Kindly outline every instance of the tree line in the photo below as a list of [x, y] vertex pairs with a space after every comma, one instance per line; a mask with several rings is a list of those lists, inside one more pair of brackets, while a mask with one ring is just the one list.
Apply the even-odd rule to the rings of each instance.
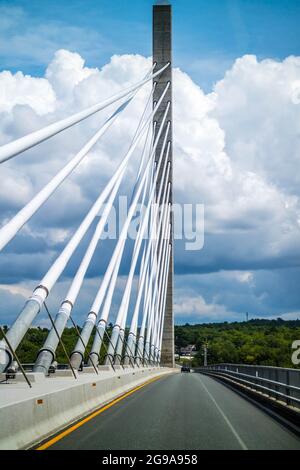
[[247, 322], [219, 323], [192, 325], [188, 324], [180, 326], [175, 326], [175, 343], [177, 352], [179, 352], [181, 347], [185, 347], [190, 344], [196, 344], [196, 354], [192, 365], [203, 365], [203, 344], [208, 340], [208, 364], [225, 363], [237, 363], [276, 366], [281, 367], [297, 367], [291, 360], [293, 351], [292, 345], [295, 340], [300, 340], [300, 320], [290, 321], [285, 321], [280, 318], [276, 320], [251, 320]]
[[[298, 367], [291, 362], [292, 344], [295, 340], [300, 340], [300, 320], [288, 321], [278, 320], [252, 320], [245, 322], [200, 324], [192, 325], [188, 324], [175, 326], [175, 348], [178, 353], [181, 348], [192, 344], [196, 345], [196, 354], [193, 360], [193, 365], [203, 365], [203, 344], [208, 341], [208, 363], [213, 364], [225, 362], [275, 366], [282, 367]], [[17, 349], [17, 353], [22, 363], [33, 363], [49, 332], [47, 328], [38, 327], [29, 329], [21, 344]], [[78, 339], [78, 335], [75, 328], [66, 328], [63, 333], [62, 340], [69, 355], [70, 355]], [[59, 346], [56, 355], [57, 363], [67, 363], [67, 359], [61, 346]], [[101, 359], [104, 359], [109, 340], [106, 337], [101, 352]], [[90, 339], [86, 353], [86, 360], [94, 337], [95, 331]], [[108, 326], [108, 336], [111, 331], [112, 325]], [[3, 327], [6, 332], [8, 327]]]

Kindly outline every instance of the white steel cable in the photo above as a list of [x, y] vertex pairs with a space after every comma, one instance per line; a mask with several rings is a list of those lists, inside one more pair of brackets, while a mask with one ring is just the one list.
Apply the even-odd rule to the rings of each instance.
[[[154, 287], [153, 289], [153, 294], [151, 298], [147, 299], [151, 304], [151, 306], [149, 314], [147, 332], [147, 336], [145, 345], [145, 349], [149, 357], [150, 353], [151, 339], [153, 334], [153, 330], [155, 322], [155, 315], [154, 304], [157, 298], [153, 299], [156, 294]], [[165, 225], [162, 231], [162, 238], [165, 239], [168, 229], [168, 220], [166, 219]], [[155, 269], [152, 269], [150, 282], [154, 284], [155, 278], [157, 274]], [[162, 253], [163, 244], [160, 244], [159, 249], [159, 259], [161, 259]], [[167, 209], [167, 218], [170, 217], [170, 204], [168, 204]]]
[[[141, 351], [144, 349], [144, 339], [146, 323], [148, 320], [148, 325], [152, 322], [150, 317], [151, 313], [150, 308], [150, 299], [152, 298], [153, 292], [152, 286], [153, 282], [153, 278], [155, 271], [155, 265], [153, 262], [150, 269], [149, 278], [149, 288], [145, 304], [144, 311], [149, 313], [146, 320], [144, 316], [138, 342], [138, 346]], [[165, 228], [167, 224], [167, 218], [169, 215], [168, 211], [168, 207], [164, 207], [164, 208], [159, 221], [159, 229], [162, 227], [163, 234], [165, 232]], [[137, 299], [135, 307], [135, 311], [139, 309], [142, 292], [141, 288], [138, 293]], [[166, 201], [168, 200], [170, 192], [170, 184], [167, 184], [165, 190], [165, 192], [163, 200]], [[146, 263], [147, 265], [149, 260], [151, 249], [151, 244], [149, 244], [147, 254]], [[153, 243], [155, 251], [157, 251], [159, 240], [157, 237]], [[144, 272], [142, 278], [144, 282], [146, 272]], [[151, 235], [152, 238], [153, 231]]]
[[[100, 333], [94, 339], [93, 345], [91, 349], [90, 356], [95, 355], [98, 359], [102, 343], [104, 332], [106, 325], [112, 302], [113, 295], [114, 293], [118, 275], [123, 253], [125, 242], [125, 238], [117, 261], [114, 267], [114, 271], [111, 277], [108, 289], [106, 295], [105, 301], [101, 315], [101, 318], [98, 324], [97, 328]], [[145, 192], [142, 197], [142, 205], [144, 202]]]
[[[43, 356], [49, 356], [48, 351], [54, 352], [58, 344], [57, 332], [61, 335], [69, 318], [72, 310], [77, 298], [87, 270], [92, 258], [102, 233], [115, 198], [125, 172], [125, 168], [116, 183], [114, 188], [105, 207], [104, 211], [97, 225], [96, 229], [80, 265], [68, 291], [67, 295], [62, 303], [55, 322], [57, 331], [51, 330], [42, 348]], [[153, 94], [152, 90], [146, 105], [133, 139], [134, 141], [140, 129], [151, 98]], [[140, 167], [142, 169], [144, 158], [144, 153], [143, 151]], [[45, 358], [38, 357], [40, 363], [45, 362]], [[47, 370], [47, 364], [43, 364], [43, 368]], [[145, 149], [148, 137], [147, 135], [144, 149]]]
[[[15, 350], [36, 316], [39, 312], [51, 289], [64, 270], [69, 260], [94, 219], [118, 178], [123, 170], [127, 165], [140, 139], [155, 115], [171, 83], [168, 83], [157, 104], [139, 132], [139, 134], [116, 171], [90, 210], [85, 218], [60, 255], [56, 260], [42, 280], [40, 285], [35, 289], [32, 295], [28, 300], [7, 334], [8, 339]], [[3, 339], [0, 343], [0, 355], [1, 351], [5, 352], [5, 357], [0, 365], [0, 372], [6, 369], [7, 365], [11, 363], [12, 359], [12, 355]]]
[[77, 298], [85, 276], [96, 249], [110, 212], [125, 172], [125, 168], [116, 183], [105, 206], [105, 208], [92, 237], [74, 278], [70, 286], [67, 294], [61, 305], [55, 320], [55, 328], [53, 327], [50, 331], [44, 343], [42, 348], [39, 352], [34, 368], [34, 372], [43, 372], [47, 373], [55, 354], [56, 349], [59, 343], [58, 335], [61, 336], [68, 321]]
[[163, 326], [165, 314], [165, 301], [167, 293], [168, 276], [169, 272], [168, 268], [168, 264], [170, 260], [171, 245], [169, 243], [167, 247], [166, 266], [165, 273], [163, 283], [163, 287], [162, 291], [163, 295], [162, 300], [161, 307], [159, 310], [157, 328], [154, 335], [151, 348], [152, 348], [153, 359], [155, 363], [159, 362], [160, 349], [160, 345], [161, 335], [163, 331]]
[[[148, 313], [149, 303], [146, 309], [146, 302], [148, 287], [150, 285], [149, 276], [149, 262], [151, 254], [156, 252], [159, 241], [157, 238], [153, 243], [153, 234], [156, 226], [152, 223], [152, 229], [151, 233], [147, 247], [147, 252], [141, 276], [140, 275], [141, 280], [138, 291], [134, 312], [133, 316], [135, 317], [139, 315], [138, 314], [140, 308], [140, 304], [144, 290], [145, 283], [147, 275], [147, 280], [146, 284], [144, 302], [144, 308], [143, 306], [144, 314], [142, 324], [140, 331], [138, 343], [138, 350], [142, 350], [144, 346], [144, 336], [146, 324], [146, 320]], [[162, 200], [165, 201], [169, 199], [169, 192], [166, 200], [167, 188], [168, 190], [169, 185], [166, 185]], [[168, 158], [170, 149], [170, 144], [168, 144], [167, 154], [166, 155], [165, 160], [169, 166]], [[161, 218], [159, 223], [158, 230], [162, 229], [161, 228], [162, 220], [162, 213]], [[161, 186], [158, 196], [159, 200], [161, 199]]]
[[[152, 343], [153, 354], [152, 355], [155, 359], [156, 353], [158, 340], [158, 336], [160, 331], [160, 327], [162, 312], [160, 307], [160, 303], [161, 297], [160, 298], [161, 291], [164, 285], [165, 277], [168, 273], [168, 266], [166, 265], [170, 235], [169, 232], [168, 239], [164, 240], [163, 247], [162, 252], [163, 250], [163, 255], [161, 261], [159, 273], [155, 280], [155, 300], [156, 318], [155, 327], [153, 332]], [[170, 224], [169, 226], [170, 230], [171, 228]]]
[[[110, 276], [108, 292], [107, 290], [106, 295], [104, 310], [109, 312], [110, 307], [114, 290], [113, 286], [115, 285], [117, 278], [125, 244], [125, 239], [120, 251], [119, 255], [114, 264], [113, 268], [113, 272]], [[96, 347], [96, 351], [101, 349], [101, 346], [105, 330], [106, 322], [104, 323], [100, 323], [97, 327], [97, 331], [94, 340], [93, 346], [89, 355], [89, 364], [95, 360], [99, 361], [99, 354], [94, 352], [93, 348]], [[90, 312], [84, 325], [82, 333], [87, 342], [90, 336], [94, 321], [91, 321], [96, 314], [94, 312]], [[149, 125], [146, 137], [139, 168], [135, 188], [138, 187], [140, 175], [146, 159], [146, 151], [150, 127]], [[78, 362], [78, 354], [83, 353], [82, 348], [83, 344], [82, 341], [78, 341], [73, 352], [73, 362], [75, 366]], [[152, 97], [155, 87], [154, 87], [150, 95], [133, 139], [135, 139], [141, 126]], [[142, 199], [144, 202], [145, 192], [148, 182], [148, 176]], [[92, 354], [96, 354], [96, 358], [91, 359]], [[153, 141], [149, 147], [152, 148]], [[133, 195], [135, 192], [134, 188]]]
[[[148, 239], [146, 242], [141, 265], [140, 268], [140, 272], [138, 290], [138, 296], [136, 300], [135, 311], [133, 315], [139, 316], [140, 303], [143, 295], [143, 315], [142, 324], [140, 330], [139, 339], [139, 343], [136, 345], [135, 362], [139, 365], [143, 359], [143, 355], [141, 349], [139, 349], [143, 347], [142, 341], [144, 333], [140, 333], [145, 331], [145, 326], [149, 308], [146, 311], [146, 301], [149, 288], [150, 290], [149, 281], [149, 273], [151, 262], [149, 257], [147, 264], [147, 266], [145, 261], [146, 259], [147, 249], [151, 250], [152, 255], [152, 247], [148, 248], [149, 244], [152, 244], [153, 242], [151, 235], [152, 231], [154, 228], [152, 223], [153, 219], [153, 215], [151, 212], [151, 223], [149, 224]], [[133, 330], [133, 335], [135, 334], [136, 339], [136, 334]], [[153, 211], [153, 208], [150, 209]]]
[[[103, 313], [106, 319], [108, 315], [114, 290], [114, 286], [116, 282], [125, 245], [126, 240], [125, 237], [121, 245], [117, 256], [112, 256], [106, 271], [99, 290], [83, 326], [81, 335], [83, 336], [85, 345], [87, 344], [93, 329], [99, 311], [105, 296], [106, 296], [103, 312], [107, 312], [107, 314]], [[99, 354], [106, 326], [106, 320], [99, 323], [97, 327], [97, 333], [94, 338], [93, 346], [89, 355], [89, 361], [94, 363], [99, 360]], [[82, 359], [84, 352], [84, 346], [82, 341], [78, 340], [72, 353], [71, 358], [73, 364], [75, 368], [78, 368]], [[138, 173], [139, 176], [146, 159], [146, 155], [145, 151], [147, 144], [149, 133], [147, 132]], [[135, 192], [140, 183], [139, 178], [136, 181], [131, 203], [132, 204]], [[91, 355], [97, 355], [92, 360], [91, 359]], [[142, 118], [141, 120], [139, 126], [142, 124]], [[146, 106], [148, 108], [149, 101]]]
[[121, 112], [125, 109], [132, 99], [132, 97], [123, 104], [108, 118], [104, 124], [84, 146], [41, 190], [6, 224], [0, 228], [0, 251], [13, 239], [18, 232], [48, 199], [65, 180], [77, 167], [87, 155], [92, 148], [104, 134], [117, 118]]
[[[148, 334], [149, 342], [151, 343], [146, 346], [151, 349], [150, 356], [155, 360], [156, 354], [156, 350], [157, 336], [159, 331], [160, 317], [161, 313], [160, 312], [161, 293], [164, 280], [163, 278], [165, 270], [166, 269], [165, 264], [167, 252], [167, 247], [168, 243], [164, 236], [160, 240], [160, 245], [158, 253], [162, 253], [160, 259], [158, 259], [158, 270], [155, 275], [154, 286], [154, 291], [153, 295], [151, 299], [151, 306], [150, 315], [156, 315], [156, 319], [152, 326], [150, 333], [151, 335], [151, 342], [150, 337]], [[159, 196], [157, 200], [160, 205], [160, 200]], [[168, 239], [172, 236], [169, 232]]]
[[[113, 276], [111, 278], [108, 290], [105, 301], [101, 318], [98, 323], [97, 329], [98, 333], [94, 339], [93, 345], [90, 353], [90, 357], [95, 355], [97, 357], [93, 357], [93, 361], [98, 360], [105, 330], [107, 321], [103, 319], [108, 317], [111, 306], [113, 296], [118, 274], [123, 252], [124, 247], [122, 247], [122, 252], [119, 257], [118, 262], [115, 264]], [[156, 127], [157, 123], [155, 122], [153, 128], [151, 140], [150, 148], [152, 151], [153, 145], [154, 134]], [[146, 184], [145, 184], [142, 198], [143, 202], [145, 200], [145, 196], [147, 192], [148, 180]], [[138, 172], [137, 179], [137, 183], [138, 183], [142, 169], [142, 161]], [[152, 172], [152, 179], [155, 163], [153, 159]], [[146, 249], [146, 244], [145, 246], [144, 253], [142, 259], [142, 266]], [[148, 133], [150, 130], [151, 126], [149, 126]], [[156, 84], [155, 82], [154, 89], [155, 89]], [[144, 153], [146, 148], [144, 147]], [[149, 135], [147, 132], [147, 137]]]
[[[34, 196], [32, 200], [27, 203], [25, 207], [20, 210], [7, 224], [0, 228], [0, 251], [9, 243], [24, 225], [38, 210], [49, 198], [55, 191], [76, 168], [82, 161], [93, 147], [115, 121], [121, 113], [128, 105], [139, 90], [137, 90], [111, 115], [97, 132], [71, 160], [54, 176], [48, 184], [47, 184]], [[134, 141], [138, 134], [144, 117], [149, 105], [152, 96], [155, 89], [155, 86], [151, 92], [138, 127], [137, 128], [133, 140]], [[141, 166], [139, 171], [141, 171]]]
[[[166, 303], [167, 294], [168, 278], [169, 271], [168, 271], [166, 276], [165, 277], [165, 281], [163, 289], [162, 304], [161, 308], [162, 310], [162, 318], [161, 322], [160, 333], [158, 349], [158, 362], [160, 362], [161, 352], [162, 339], [163, 331], [164, 319], [165, 315]], [[169, 243], [169, 248], [167, 266], [169, 266], [170, 259], [171, 255], [172, 246]]]
[[[145, 168], [143, 176], [140, 180], [129, 209], [127, 217], [121, 232], [116, 246], [109, 264], [98, 292], [93, 303], [91, 310], [86, 320], [82, 331], [82, 335], [85, 340], [86, 345], [93, 329], [106, 292], [118, 259], [122, 256], [124, 248], [124, 240], [126, 240], [128, 229], [132, 218], [135, 212], [138, 201], [145, 183], [152, 159], [159, 141], [168, 112], [170, 104], [168, 103], [166, 110], [152, 150], [151, 155]], [[78, 341], [71, 355], [72, 364], [74, 368], [78, 368], [82, 359], [84, 347], [82, 341]], [[107, 317], [104, 317], [104, 312], [102, 312], [102, 323], [107, 321]], [[96, 335], [95, 340], [97, 341], [101, 339], [101, 335]]]
[[[148, 324], [146, 341], [145, 346], [146, 353], [149, 358], [150, 354], [151, 338], [152, 335], [155, 322], [155, 313], [153, 308], [151, 308]], [[170, 209], [170, 204], [168, 204], [166, 212], [167, 216], [165, 223], [165, 225], [162, 231], [162, 239], [165, 239], [168, 229], [169, 225]], [[155, 280], [154, 279], [155, 270], [153, 268], [151, 275], [150, 281], [151, 283]], [[159, 258], [161, 258], [162, 254], [162, 247], [163, 245], [161, 243], [159, 250]], [[170, 189], [170, 185], [169, 183], [169, 187]], [[149, 301], [151, 300], [153, 299], [149, 299]], [[154, 291], [153, 294], [154, 296]]]
[[164, 240], [161, 246], [161, 252], [159, 262], [159, 267], [156, 274], [154, 282], [154, 291], [152, 304], [151, 308], [153, 312], [153, 316], [155, 316], [155, 320], [153, 326], [151, 345], [151, 347], [155, 348], [155, 344], [157, 333], [158, 326], [160, 322], [159, 298], [159, 288], [163, 282], [163, 277], [165, 273], [165, 265], [166, 261], [167, 253], [168, 240]]
[[[127, 317], [129, 304], [135, 269], [139, 252], [139, 247], [135, 245], [135, 253], [132, 259], [130, 270], [119, 310], [111, 339], [111, 346], [107, 354], [106, 363], [110, 362], [114, 354], [114, 363], [118, 365], [121, 361], [125, 335], [126, 319]], [[132, 345], [127, 342], [126, 349], [128, 358], [133, 366], [133, 361], [131, 361], [131, 357], [133, 357], [133, 352], [131, 348]], [[142, 237], [146, 229], [149, 218], [149, 214], [146, 216], [145, 214], [145, 226], [141, 228], [141, 235]], [[151, 207], [152, 200], [149, 201], [150, 204], [147, 209]], [[131, 339], [132, 335], [128, 338]], [[153, 184], [153, 190], [155, 187]]]
[[[135, 308], [132, 318], [130, 327], [127, 342], [128, 346], [128, 350], [126, 353], [126, 357], [132, 351], [136, 348], [134, 342], [136, 337], [138, 322], [139, 309]], [[152, 207], [152, 199], [154, 195], [154, 190], [156, 189], [156, 185], [159, 173], [166, 142], [164, 142], [162, 148], [161, 157], [160, 155], [159, 164], [156, 170], [156, 174], [153, 183], [153, 190], [151, 194], [151, 205], [148, 210], [149, 212]], [[167, 180], [168, 180], [169, 168], [168, 161], [166, 157], [164, 164], [164, 167], [162, 171], [162, 176], [159, 191], [161, 197], [162, 189], [166, 187], [164, 185], [167, 168], [168, 168]], [[130, 273], [127, 282], [130, 283], [130, 287], [128, 289], [129, 292], [132, 284], [132, 277], [130, 280]], [[141, 272], [145, 269], [141, 266]], [[127, 311], [123, 313], [127, 316]], [[166, 134], [167, 137], [169, 127]], [[148, 215], [147, 222], [149, 218], [149, 213]], [[167, 153], [168, 156], [168, 150]], [[141, 281], [141, 275], [140, 278]]]
[[[98, 334], [95, 335], [91, 351], [89, 355], [90, 359], [89, 362], [93, 362], [98, 361], [108, 316], [110, 311], [113, 296], [121, 262], [124, 250], [126, 239], [124, 238], [116, 259], [111, 259], [111, 263], [113, 271], [111, 273], [110, 265], [108, 266], [107, 273], [108, 271], [107, 280], [108, 287], [106, 287], [106, 273], [101, 286], [101, 298], [99, 306], [95, 309], [95, 301], [85, 323], [83, 329], [83, 333], [89, 336], [90, 332], [94, 325], [95, 321], [104, 299], [105, 298], [103, 309], [101, 315], [101, 320], [98, 322], [97, 329]], [[81, 346], [83, 346], [78, 341], [73, 352], [75, 356], [73, 362], [76, 367], [79, 355], [83, 353]], [[135, 189], [132, 193], [135, 194]], [[97, 313], [94, 312], [97, 309]], [[138, 182], [137, 180], [136, 187]]]
[[157, 306], [158, 310], [158, 314], [160, 319], [158, 331], [158, 338], [160, 338], [160, 333], [163, 327], [163, 318], [165, 313], [164, 308], [164, 300], [165, 292], [168, 288], [169, 273], [170, 263], [170, 253], [169, 253], [172, 248], [172, 223], [170, 220], [168, 239], [165, 240], [165, 250], [168, 254], [168, 258], [164, 267], [162, 278], [162, 282], [160, 282], [160, 287]]
[[[128, 282], [124, 291], [124, 295], [117, 319], [114, 326], [111, 337], [111, 345], [107, 353], [107, 363], [110, 359], [109, 356], [113, 356], [115, 349], [116, 355], [120, 357], [120, 348], [123, 344], [124, 332], [125, 328], [128, 309], [128, 305], [130, 297], [130, 290], [131, 288], [135, 264], [135, 260], [134, 260], [131, 268], [131, 272], [128, 278]], [[127, 357], [132, 357], [131, 341], [134, 337], [130, 334], [129, 339], [130, 344], [127, 344], [127, 348], [130, 352], [130, 356]], [[138, 316], [135, 312], [134, 317]]]
[[[139, 308], [142, 294], [143, 286], [145, 282], [145, 278], [146, 272], [144, 266], [149, 265], [149, 261], [150, 257], [155, 252], [156, 248], [154, 248], [154, 244], [150, 245], [153, 240], [153, 234], [155, 230], [155, 226], [153, 222], [156, 216], [153, 216], [152, 221], [152, 230], [148, 245], [144, 263], [141, 267], [141, 273], [142, 271], [141, 280], [141, 289], [138, 295], [136, 303], [134, 316]], [[165, 159], [165, 162], [162, 174], [162, 180], [166, 179], [165, 178], [166, 168], [169, 164], [168, 160], [170, 149], [170, 143], [168, 143], [168, 146]], [[163, 200], [164, 202], [166, 197], [168, 186], [167, 184], [164, 188]], [[158, 196], [159, 200], [161, 199], [163, 186], [160, 186]], [[152, 213], [156, 214], [157, 210], [157, 205]], [[155, 244], [158, 245], [158, 239]], [[145, 302], [144, 304], [144, 312], [145, 310]], [[148, 285], [148, 281], [146, 287], [146, 289]], [[168, 168], [168, 172], [170, 171]], [[161, 225], [158, 226], [161, 227]]]
[[[134, 277], [135, 270], [142, 243], [144, 233], [147, 227], [150, 211], [152, 204], [153, 199], [155, 195], [156, 185], [162, 161], [162, 157], [164, 153], [167, 142], [170, 126], [170, 122], [169, 122], [166, 129], [161, 149], [159, 163], [155, 172], [155, 176], [152, 182], [152, 188], [150, 194], [149, 200], [144, 218], [138, 232], [138, 234], [134, 248], [133, 256], [131, 262], [131, 264], [126, 284], [121, 302], [118, 313], [116, 319], [114, 328], [111, 339], [111, 343], [110, 347], [112, 348], [116, 345], [118, 340], [114, 330], [124, 329], [126, 324], [126, 320], [127, 316], [130, 297], [130, 293], [132, 289], [132, 285]], [[108, 355], [110, 352], [109, 348]]]
[[[109, 315], [110, 309], [117, 280], [120, 266], [122, 259], [125, 244], [125, 240], [124, 240], [117, 260], [116, 261], [112, 275], [109, 281], [109, 285], [106, 294], [103, 294], [103, 300], [105, 295], [105, 301], [101, 313], [101, 317], [97, 325], [97, 330], [99, 333], [95, 335], [92, 347], [89, 355], [94, 362], [99, 360], [102, 343], [107, 323], [107, 319]], [[96, 313], [92, 318], [92, 326], [97, 320]], [[100, 308], [101, 308], [103, 301], [102, 299]], [[90, 312], [88, 319], [91, 315]], [[77, 350], [79, 345], [78, 345], [76, 349]]]
[[138, 89], [151, 80], [162, 73], [170, 64], [168, 63], [157, 72], [131, 86], [107, 99], [59, 121], [49, 125], [37, 131], [33, 132], [14, 141], [0, 147], [0, 163], [4, 162], [48, 139], [68, 128], [84, 120], [94, 114], [102, 110], [123, 98]]
[[[163, 307], [164, 291], [164, 280], [161, 284], [160, 289], [158, 300], [158, 309], [161, 313]], [[169, 272], [169, 264], [167, 264], [166, 269], [167, 270], [165, 274], [165, 275], [168, 278]], [[172, 244], [171, 240], [172, 240], [171, 236], [171, 232], [169, 238], [169, 243], [168, 243], [171, 247], [172, 249]], [[167, 247], [166, 249], [168, 250], [169, 248]], [[171, 227], [170, 225], [170, 229], [171, 231]], [[168, 279], [166, 282], [168, 283]]]
[[[63, 251], [54, 263], [42, 280], [40, 284], [49, 291], [53, 286], [59, 276], [64, 269], [67, 263], [89, 227], [102, 206], [102, 205], [113, 186], [124, 169], [137, 146], [141, 136], [143, 135], [152, 118], [158, 108], [156, 108], [151, 114], [146, 123], [142, 128], [139, 135], [133, 143], [114, 175], [104, 189], [101, 194], [92, 207], [82, 223], [73, 236]], [[168, 88], [168, 85], [167, 85], [162, 95], [162, 100]]]
[[[137, 362], [139, 363], [143, 359], [140, 355], [140, 352], [144, 350], [144, 338], [146, 326], [146, 322], [149, 321], [151, 310], [151, 303], [149, 299], [152, 299], [153, 294], [152, 281], [156, 267], [150, 260], [150, 255], [152, 251], [153, 246], [156, 251], [158, 246], [159, 241], [158, 238], [153, 239], [154, 226], [151, 233], [151, 243], [148, 245], [147, 250], [146, 262], [145, 263], [146, 267], [143, 272], [141, 278], [141, 284], [138, 291], [134, 312], [133, 316], [135, 317], [138, 316], [139, 309], [142, 296], [144, 290], [145, 282], [146, 281], [145, 297], [143, 311], [144, 311], [141, 328], [140, 329], [137, 345], [138, 358]], [[159, 223], [159, 228], [163, 226], [166, 222], [166, 208], [161, 215]], [[165, 189], [169, 191], [167, 193], [165, 190], [163, 201], [167, 201], [169, 197], [170, 191], [169, 185], [167, 185]], [[133, 335], [137, 335], [135, 331], [132, 331]]]
[[[160, 312], [159, 307], [160, 298], [165, 266], [165, 261], [167, 253], [167, 249], [168, 241], [170, 237], [170, 232], [167, 239], [162, 234], [162, 238], [160, 240], [160, 244], [158, 252], [159, 252], [158, 269], [155, 275], [154, 284], [154, 292], [153, 296], [151, 300], [151, 309], [153, 312], [156, 311], [158, 316]], [[157, 328], [157, 323], [159, 322], [159, 318], [155, 323], [155, 328]]]
[[[135, 361], [137, 365], [140, 365], [143, 360], [143, 352], [144, 344], [143, 339], [146, 326], [146, 322], [148, 317], [149, 306], [146, 310], [146, 305], [148, 293], [151, 288], [149, 280], [150, 274], [150, 264], [148, 261], [148, 265], [145, 268], [145, 278], [142, 270], [140, 276], [141, 281], [140, 282], [138, 290], [138, 295], [140, 292], [140, 298], [144, 297], [143, 304], [143, 311], [142, 322], [139, 333], [138, 340], [136, 345], [135, 356]], [[139, 315], [140, 303], [139, 301], [138, 307], [138, 311], [137, 315]], [[136, 301], [135, 309], [136, 309], [138, 298]], [[151, 243], [150, 239], [148, 243]]]

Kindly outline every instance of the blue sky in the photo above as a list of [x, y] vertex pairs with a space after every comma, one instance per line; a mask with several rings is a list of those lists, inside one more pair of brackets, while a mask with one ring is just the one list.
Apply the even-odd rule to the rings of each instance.
[[[146, 0], [53, 0], [49, 1], [31, 0], [0, 0], [0, 6], [9, 8], [11, 12], [11, 23], [7, 14], [0, 19], [0, 29], [5, 29], [0, 57], [1, 66], [16, 70], [21, 69], [27, 73], [43, 74], [46, 65], [55, 51], [60, 48], [72, 49], [85, 57], [89, 66], [98, 66], [107, 62], [112, 54], [138, 53], [147, 56], [151, 55], [151, 28], [152, 0]], [[249, 53], [262, 57], [282, 59], [290, 55], [299, 55], [300, 47], [299, 23], [300, 13], [300, 4], [298, 0], [209, 0], [173, 0], [174, 54], [174, 65], [180, 67], [191, 75], [204, 89], [208, 90], [216, 80], [220, 79], [236, 58]], [[27, 39], [21, 48], [14, 45], [15, 38], [24, 35]], [[40, 33], [40, 44], [33, 40], [38, 32]], [[40, 48], [44, 49], [37, 53]]]
[[[186, 252], [179, 241], [176, 245], [175, 313], [177, 323], [244, 319], [246, 310], [254, 317], [300, 317], [300, 171], [300, 37], [299, 33], [300, 5], [299, 0], [173, 0], [173, 18], [174, 66], [181, 69], [174, 72], [174, 130], [175, 196], [178, 202], [203, 203], [205, 207], [205, 244], [202, 252]], [[102, 99], [114, 89], [136, 81], [150, 65], [145, 58], [151, 56], [152, 0], [0, 0], [0, 145]], [[123, 155], [143, 107], [142, 100], [127, 110], [120, 127], [111, 130], [88, 159], [55, 194], [1, 254], [0, 287], [1, 304], [0, 321], [9, 322], [24, 303], [24, 299], [45, 273], [97, 196], [98, 186], [91, 184], [91, 180], [104, 184], [115, 158]], [[81, 147], [91, 135], [90, 122], [42, 144], [42, 152], [37, 148], [1, 166], [0, 205], [1, 223], [11, 218]], [[92, 264], [76, 310], [79, 317], [94, 295], [98, 280], [108, 258], [109, 250], [99, 251]], [[53, 309], [57, 308], [87, 244], [87, 237], [48, 301]], [[122, 275], [128, 270], [129, 255], [122, 266]], [[40, 154], [48, 161], [41, 173]], [[97, 115], [92, 123], [93, 130], [98, 126]], [[120, 56], [111, 62], [113, 54]]]

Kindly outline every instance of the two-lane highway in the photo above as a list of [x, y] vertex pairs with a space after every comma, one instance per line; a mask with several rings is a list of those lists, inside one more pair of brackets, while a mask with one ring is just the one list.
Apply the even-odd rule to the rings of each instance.
[[167, 376], [151, 383], [116, 403], [86, 422], [77, 424], [74, 430], [57, 436], [43, 447], [52, 450], [101, 450], [201, 450], [234, 449], [238, 450], [271, 449], [285, 450], [290, 449], [300, 450], [300, 439], [257, 407], [215, 380], [199, 374], [187, 373]]

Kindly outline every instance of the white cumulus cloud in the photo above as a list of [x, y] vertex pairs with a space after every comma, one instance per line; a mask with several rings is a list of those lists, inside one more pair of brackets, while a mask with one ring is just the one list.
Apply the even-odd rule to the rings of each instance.
[[[205, 203], [205, 247], [198, 253], [185, 252], [179, 242], [176, 253], [176, 269], [181, 274], [191, 273], [197, 282], [203, 272], [233, 271], [240, 272], [241, 286], [263, 282], [256, 278], [256, 270], [295, 267], [299, 266], [300, 244], [299, 224], [300, 216], [299, 195], [300, 106], [295, 99], [295, 87], [300, 79], [300, 57], [291, 57], [281, 62], [270, 60], [258, 61], [255, 56], [245, 56], [238, 59], [222, 80], [217, 83], [211, 93], [206, 94], [187, 74], [178, 69], [174, 69], [174, 171], [175, 201]], [[144, 108], [150, 89], [150, 84], [140, 92], [115, 124], [94, 148], [72, 175], [34, 217], [27, 228], [22, 229], [9, 248], [0, 254], [6, 269], [1, 278], [3, 284], [27, 282], [40, 278], [75, 229], [126, 151]], [[59, 49], [49, 65], [43, 79], [8, 71], [0, 72], [0, 145], [5, 143], [106, 98], [143, 77], [151, 68], [151, 59], [136, 55], [113, 56], [110, 62], [101, 68], [89, 68], [79, 54]], [[87, 141], [115, 108], [111, 108], [2, 165], [0, 193], [1, 224], [14, 215]], [[204, 292], [200, 296], [195, 291], [192, 299], [178, 298], [176, 313], [184, 317], [186, 313], [225, 318], [246, 307], [248, 297], [250, 304], [256, 294], [253, 288], [241, 297], [239, 305], [226, 305], [227, 298], [206, 300]], [[135, 160], [121, 189], [127, 193], [134, 181]], [[99, 263], [89, 275], [95, 279], [106, 267]], [[67, 269], [64, 283], [71, 275]]]

